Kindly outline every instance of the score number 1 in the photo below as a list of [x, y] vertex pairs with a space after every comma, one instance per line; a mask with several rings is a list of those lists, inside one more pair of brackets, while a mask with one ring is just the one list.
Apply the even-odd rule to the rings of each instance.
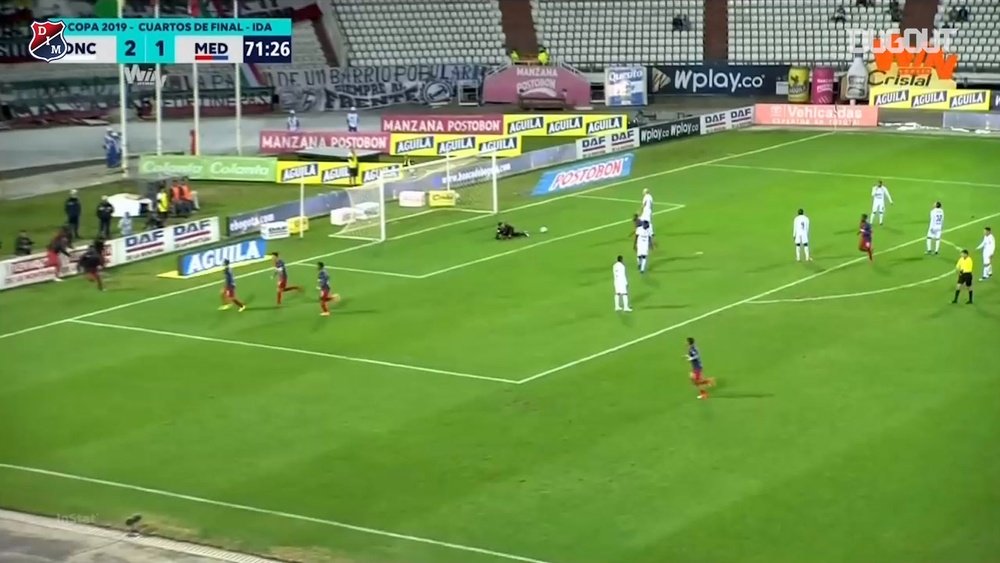
[[130, 63], [139, 64], [152, 64], [156, 63], [167, 64], [174, 63], [172, 44], [170, 44], [163, 38], [154, 36], [148, 44], [142, 37], [129, 36], [119, 43], [119, 47], [117, 60], [119, 64], [126, 64]]
[[290, 36], [243, 36], [244, 50], [243, 63], [292, 63], [292, 42]]

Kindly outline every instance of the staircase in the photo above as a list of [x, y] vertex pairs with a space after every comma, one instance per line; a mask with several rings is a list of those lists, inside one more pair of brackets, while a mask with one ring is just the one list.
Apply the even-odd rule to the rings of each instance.
[[903, 8], [902, 20], [899, 25], [900, 29], [905, 29], [932, 30], [934, 27], [934, 19], [938, 8], [939, 0], [908, 0]]
[[729, 13], [727, 0], [705, 0], [704, 5], [705, 12], [704, 16], [705, 28], [703, 42], [704, 58], [705, 62], [725, 62], [728, 58], [728, 46], [729, 38], [728, 27]]
[[501, 23], [506, 39], [506, 47], [517, 51], [522, 57], [535, 55], [538, 51], [538, 42], [531, 4], [529, 0], [499, 0], [499, 7], [501, 14]]

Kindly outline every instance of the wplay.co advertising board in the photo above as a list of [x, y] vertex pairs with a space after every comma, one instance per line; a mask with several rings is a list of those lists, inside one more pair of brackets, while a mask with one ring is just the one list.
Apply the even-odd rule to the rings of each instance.
[[548, 171], [543, 174], [533, 192], [535, 196], [546, 195], [566, 190], [578, 189], [592, 184], [614, 179], [628, 177], [631, 173], [634, 155], [630, 153], [611, 158]]
[[788, 66], [734, 66], [719, 64], [717, 65], [671, 66], [657, 66], [652, 68], [649, 74], [650, 91], [655, 94], [678, 95], [698, 94], [747, 96], [756, 95], [776, 95], [778, 82], [785, 80], [788, 74]]
[[991, 100], [991, 90], [966, 90], [887, 86], [878, 86], [871, 89], [869, 103], [874, 106], [892, 108], [931, 110], [974, 111], [989, 111]]
[[141, 155], [139, 164], [140, 176], [183, 176], [196, 180], [241, 181], [254, 182], [274, 182], [276, 159], [255, 157], [228, 157], [224, 156], [212, 157], [186, 156], [181, 155], [169, 156]]
[[552, 136], [583, 137], [616, 132], [625, 132], [628, 127], [628, 117], [624, 114], [559, 114], [547, 115], [525, 114], [512, 114], [504, 116], [504, 133], [508, 135], [527, 136]]
[[434, 157], [452, 156], [457, 157], [489, 156], [495, 152], [498, 157], [507, 158], [520, 155], [522, 151], [522, 143], [520, 137], [513, 135], [459, 135], [435, 134], [392, 133], [391, 138], [390, 154], [395, 155]]

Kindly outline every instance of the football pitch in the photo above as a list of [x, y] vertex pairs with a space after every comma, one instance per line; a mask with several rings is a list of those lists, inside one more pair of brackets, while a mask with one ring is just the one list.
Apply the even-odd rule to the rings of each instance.
[[[82, 515], [116, 527], [136, 512], [155, 533], [302, 561], [383, 563], [966, 562], [995, 562], [1000, 552], [1000, 408], [1000, 338], [1000, 278], [975, 284], [975, 304], [952, 304], [958, 248], [970, 248], [980, 277], [982, 227], [1000, 225], [1000, 141], [979, 138], [835, 132], [747, 130], [638, 149], [631, 177], [541, 198], [531, 196], [538, 173], [500, 181], [501, 217], [532, 237], [493, 241], [494, 218], [451, 210], [390, 218], [387, 242], [379, 244], [330, 238], [319, 220], [305, 238], [271, 243], [290, 263], [290, 282], [308, 286], [277, 309], [270, 269], [260, 263], [236, 269], [246, 312], [218, 311], [219, 278], [183, 280], [156, 279], [175, 259], [153, 260], [113, 271], [105, 294], [81, 279], [0, 293], [0, 507], [54, 515]], [[636, 272], [630, 225], [644, 187], [654, 195], [657, 246], [647, 275]], [[885, 225], [875, 225], [873, 264], [857, 250], [857, 227], [878, 178], [892, 191]], [[697, 338], [708, 374], [720, 382], [708, 401], [697, 401], [684, 356], [686, 336]], [[634, 313], [614, 313], [610, 267], [619, 253], [627, 259]], [[345, 298], [327, 319], [319, 316], [314, 279], [318, 259], [331, 266], [334, 290]], [[795, 262], [791, 221], [800, 206], [812, 219], [812, 262]], [[937, 200], [946, 212], [941, 255], [924, 255], [929, 211]]]

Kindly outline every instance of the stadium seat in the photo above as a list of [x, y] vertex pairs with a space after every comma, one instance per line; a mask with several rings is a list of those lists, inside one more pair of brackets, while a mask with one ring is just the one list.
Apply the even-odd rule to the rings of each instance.
[[345, 36], [348, 50], [348, 62], [352, 66], [465, 63], [498, 64], [506, 59], [504, 46], [505, 38], [501, 25], [498, 0], [435, 0], [420, 2], [397, 1], [361, 2], [354, 0], [332, 0], [333, 7]]
[[[758, 0], [728, 0], [729, 28], [728, 56], [731, 64], [810, 64], [843, 65], [847, 57], [848, 43], [847, 28], [884, 29], [900, 26], [891, 19], [885, 0], [877, 0], [874, 7], [860, 7], [854, 2], [842, 0], [787, 0], [763, 3]], [[840, 24], [832, 19], [837, 8], [843, 6], [845, 22]], [[905, 0], [899, 0], [901, 13], [905, 5]]]
[[[704, 2], [700, 0], [531, 0], [540, 44], [546, 47], [554, 59], [585, 69], [598, 69], [610, 64], [655, 64], [659, 63], [696, 64], [704, 61]], [[673, 31], [672, 21], [675, 16], [687, 16], [687, 30]]]
[[[959, 68], [963, 70], [972, 70], [995, 69], [1000, 66], [1000, 12], [1000, 4], [995, 0], [940, 0], [934, 24], [936, 28], [950, 27], [957, 30], [952, 42], [952, 49], [959, 57]], [[964, 6], [969, 12], [967, 21], [955, 21], [949, 14], [952, 8], [959, 9]]]

